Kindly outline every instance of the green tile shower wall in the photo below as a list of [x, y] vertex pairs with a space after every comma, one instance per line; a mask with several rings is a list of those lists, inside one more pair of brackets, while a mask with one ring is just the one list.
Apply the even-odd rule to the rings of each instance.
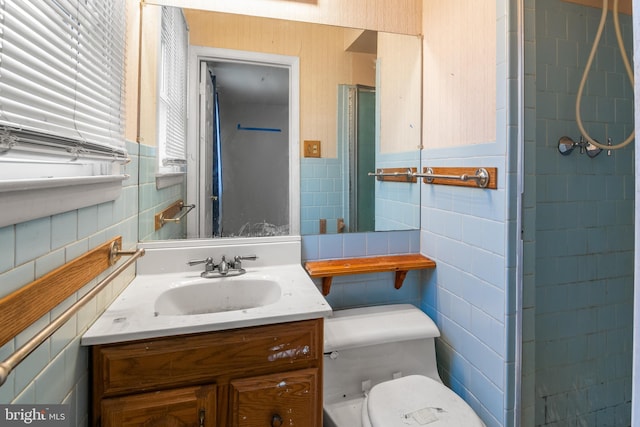
[[[122, 235], [124, 248], [133, 248], [138, 240], [138, 144], [128, 142], [127, 147], [132, 162], [125, 166], [125, 173], [131, 176], [123, 184], [122, 194], [116, 200], [31, 221], [0, 228], [0, 297], [4, 296], [79, 256], [117, 235]], [[0, 387], [0, 403], [33, 404], [70, 403], [76, 425], [88, 425], [89, 393], [88, 349], [80, 346], [80, 337], [84, 331], [133, 277], [133, 271], [129, 270], [117, 278], [107, 288], [21, 363], [9, 376], [6, 383]], [[38, 331], [70, 305], [82, 294], [82, 289], [11, 341], [0, 348], [0, 360], [4, 360]], [[87, 290], [104, 277], [104, 273], [87, 285]]]
[[522, 238], [524, 255], [522, 269], [523, 278], [522, 307], [522, 337], [521, 418], [523, 427], [535, 427], [535, 272], [536, 264], [535, 260], [536, 198], [536, 131], [536, 71], [535, 40], [535, 0], [524, 0], [524, 83], [524, 155], [525, 161], [524, 179], [525, 191], [522, 204], [523, 226]]
[[[630, 426], [631, 376], [633, 313], [634, 156], [632, 145], [607, 157], [606, 151], [593, 160], [575, 151], [568, 157], [559, 156], [556, 143], [563, 134], [578, 139], [574, 107], [577, 89], [600, 16], [600, 10], [554, 0], [528, 1], [527, 23], [529, 38], [527, 49], [528, 96], [536, 97], [528, 106], [530, 113], [529, 125], [535, 124], [535, 134], [528, 133], [527, 177], [536, 198], [528, 200], [527, 225], [535, 227], [535, 234], [528, 233], [527, 259], [536, 256], [525, 269], [525, 286], [529, 287], [525, 311], [525, 382], [526, 426], [588, 425], [593, 426]], [[582, 109], [586, 128], [599, 142], [611, 137], [614, 143], [622, 141], [633, 128], [633, 96], [618, 50], [610, 14], [598, 53], [586, 87]], [[632, 34], [631, 17], [620, 16], [627, 51], [631, 52]]]

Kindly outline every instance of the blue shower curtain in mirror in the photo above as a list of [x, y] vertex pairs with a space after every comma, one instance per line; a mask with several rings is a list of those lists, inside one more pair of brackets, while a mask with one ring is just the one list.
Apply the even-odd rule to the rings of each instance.
[[212, 76], [214, 91], [214, 120], [212, 121], [214, 128], [213, 133], [214, 137], [213, 162], [212, 178], [213, 186], [212, 208], [213, 212], [212, 219], [213, 223], [212, 228], [214, 236], [221, 236], [222, 198], [223, 191], [222, 182], [222, 168], [221, 145], [220, 118], [219, 96], [216, 87], [216, 77]]

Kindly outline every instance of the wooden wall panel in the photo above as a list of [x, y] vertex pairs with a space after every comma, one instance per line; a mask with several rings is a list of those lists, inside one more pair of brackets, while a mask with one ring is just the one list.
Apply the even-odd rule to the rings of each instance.
[[126, 50], [125, 73], [125, 139], [129, 141], [136, 141], [138, 128], [138, 98], [139, 72], [138, 68], [140, 27], [140, 7], [136, 2], [130, 1], [126, 3]]
[[244, 0], [240, 1], [220, 0], [146, 0], [145, 4], [157, 4], [230, 13], [292, 20], [366, 29], [415, 35], [421, 34], [422, 0], [266, 0]]
[[422, 58], [419, 54], [422, 41], [421, 37], [408, 37], [403, 35], [384, 33], [378, 33], [378, 61], [381, 85], [378, 89], [378, 95], [380, 99], [380, 116], [384, 118], [380, 124], [380, 151], [384, 153], [407, 152], [415, 151], [421, 146], [421, 112], [422, 94], [416, 88], [421, 88]]
[[423, 141], [425, 148], [446, 147], [492, 142], [496, 140], [496, 85], [497, 75], [496, 52], [496, 3], [492, 0], [424, 0], [424, 36], [423, 53], [424, 59], [423, 92], [424, 117], [423, 122]]
[[157, 146], [157, 138], [158, 80], [158, 59], [160, 47], [161, 9], [152, 7], [143, 7], [142, 12], [143, 24], [141, 34], [140, 75], [139, 88], [140, 102], [139, 113], [140, 117], [139, 130], [139, 142], [146, 145], [153, 146]]

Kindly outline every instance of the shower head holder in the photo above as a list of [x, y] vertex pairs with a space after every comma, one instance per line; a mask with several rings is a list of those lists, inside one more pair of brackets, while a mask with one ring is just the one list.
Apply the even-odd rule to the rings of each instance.
[[590, 158], [596, 157], [603, 150], [585, 140], [582, 135], [578, 143], [569, 137], [563, 135], [558, 142], [558, 151], [564, 156], [571, 154], [575, 147], [580, 147], [580, 153], [582, 154], [586, 153]]

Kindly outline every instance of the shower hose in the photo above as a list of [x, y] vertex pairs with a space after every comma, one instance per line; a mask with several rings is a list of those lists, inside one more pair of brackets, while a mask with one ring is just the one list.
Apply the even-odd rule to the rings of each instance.
[[[608, 0], [603, 0], [602, 12], [596, 36], [593, 43], [582, 77], [578, 90], [576, 101], [576, 118], [578, 127], [581, 133], [589, 143], [599, 148], [606, 150], [613, 150], [622, 148], [629, 144], [635, 137], [635, 128], [631, 133], [623, 142], [611, 146], [602, 144], [594, 140], [587, 132], [584, 127], [581, 116], [580, 105], [583, 92], [596, 52], [605, 25], [608, 9]], [[614, 0], [613, 5], [613, 17], [615, 32], [622, 59], [631, 85], [634, 86], [634, 75], [625, 48], [621, 33], [618, 12], [618, 0]]]

